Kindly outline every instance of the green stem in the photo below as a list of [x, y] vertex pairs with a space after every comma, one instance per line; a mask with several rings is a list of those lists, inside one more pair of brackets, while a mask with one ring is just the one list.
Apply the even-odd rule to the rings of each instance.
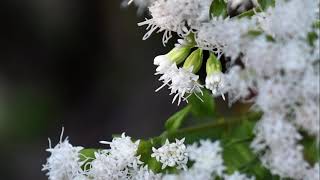
[[234, 117], [226, 119], [224, 118], [220, 118], [216, 120], [213, 122], [208, 123], [199, 125], [197, 126], [189, 127], [177, 130], [173, 132], [164, 132], [160, 137], [164, 139], [172, 139], [176, 137], [179, 137], [184, 134], [188, 134], [206, 131], [217, 128], [218, 127], [224, 128], [229, 127], [237, 123], [244, 121], [255, 121], [261, 118], [262, 114], [261, 112], [251, 112], [239, 117]]

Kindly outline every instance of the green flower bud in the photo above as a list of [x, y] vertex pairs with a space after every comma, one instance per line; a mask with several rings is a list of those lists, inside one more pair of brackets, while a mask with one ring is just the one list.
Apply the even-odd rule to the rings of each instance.
[[201, 67], [202, 63], [202, 61], [203, 53], [201, 49], [196, 49], [198, 50], [193, 51], [188, 57], [185, 61], [183, 67], [183, 68], [188, 69], [192, 67], [192, 72], [194, 73], [198, 72]]
[[190, 52], [191, 48], [192, 47], [182, 46], [180, 47], [176, 47], [174, 48], [168, 53], [166, 55], [171, 61], [177, 64], [177, 65], [181, 63], [186, 59]]
[[219, 59], [217, 59], [217, 57], [212, 53], [210, 53], [210, 55], [208, 59], [207, 60], [206, 67], [206, 71], [207, 75], [210, 75], [214, 73], [220, 73], [222, 71], [222, 67]]

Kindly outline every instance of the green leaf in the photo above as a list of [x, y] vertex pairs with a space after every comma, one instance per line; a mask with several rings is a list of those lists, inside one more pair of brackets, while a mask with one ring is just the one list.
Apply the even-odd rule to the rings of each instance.
[[152, 151], [152, 147], [157, 146], [153, 144], [153, 139], [152, 139], [148, 141], [144, 140], [140, 140], [139, 147], [138, 145], [137, 155], [140, 155], [140, 160], [143, 162], [148, 165], [149, 169], [150, 169], [155, 172], [160, 172], [161, 170], [161, 164], [155, 159], [151, 157]]
[[253, 9], [246, 11], [236, 16], [236, 17], [240, 19], [240, 18], [249, 17], [253, 17], [251, 16], [255, 15], [255, 13]]
[[225, 17], [227, 16], [227, 5], [224, 0], [213, 0], [213, 1], [210, 7], [210, 17], [216, 17], [220, 16]]
[[317, 140], [317, 138], [304, 135], [303, 141], [301, 143], [304, 147], [304, 156], [307, 161], [311, 164], [313, 164], [320, 161], [320, 151], [319, 146]]
[[215, 113], [215, 104], [214, 99], [210, 92], [206, 90], [203, 90], [203, 96], [200, 96], [201, 100], [195, 95], [190, 96], [189, 100], [188, 98], [189, 103], [192, 107], [191, 111], [193, 115], [197, 118], [210, 117], [210, 118], [214, 117]]
[[258, 0], [258, 2], [262, 10], [264, 11], [270, 7], [274, 7], [275, 5], [275, 0]]
[[82, 149], [80, 152], [80, 161], [84, 161], [90, 159], [94, 159], [95, 157], [94, 153], [98, 151], [97, 149], [89, 148], [85, 148], [87, 149]]
[[188, 105], [182, 109], [181, 110], [177, 112], [168, 119], [165, 124], [165, 129], [168, 131], [172, 131], [178, 129], [186, 118], [190, 111], [192, 106]]

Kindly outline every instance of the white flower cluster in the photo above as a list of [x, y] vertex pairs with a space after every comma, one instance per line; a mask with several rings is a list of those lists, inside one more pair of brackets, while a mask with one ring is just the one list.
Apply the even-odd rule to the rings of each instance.
[[[285, 177], [297, 179], [302, 179], [309, 174], [315, 174], [319, 171], [304, 160], [303, 146], [298, 144], [302, 137], [298, 130], [302, 130], [319, 140], [319, 114], [319, 82], [319, 36], [314, 42], [314, 47], [307, 39], [308, 33], [313, 31], [319, 35], [318, 29], [311, 27], [318, 19], [319, 5], [316, 0], [290, 0], [286, 1], [278, 0], [274, 8], [269, 8], [266, 13], [255, 14], [252, 18], [236, 19], [217, 19], [200, 27], [197, 37], [198, 45], [204, 48], [217, 48], [232, 60], [223, 78], [225, 82], [223, 90], [228, 93], [229, 101], [234, 102], [238, 100], [254, 100], [254, 107], [264, 113], [255, 130], [256, 138], [252, 144], [253, 150], [262, 155], [261, 160], [266, 167], [270, 169], [272, 173]], [[239, 66], [234, 62], [240, 55], [245, 68]], [[261, 31], [262, 35], [251, 35], [250, 33], [256, 30]]]
[[186, 170], [187, 168], [186, 163], [187, 165], [188, 159], [188, 155], [186, 151], [186, 146], [182, 143], [184, 143], [184, 139], [180, 140], [176, 139], [177, 140], [173, 143], [170, 143], [167, 139], [164, 145], [157, 149], [153, 147], [152, 149], [153, 153], [150, 156], [156, 158], [156, 160], [162, 163], [162, 169], [163, 169], [168, 166], [171, 167], [175, 167], [175, 165], [178, 169], [182, 169]]
[[84, 178], [84, 172], [81, 168], [84, 162], [81, 162], [79, 152], [84, 148], [80, 147], [73, 147], [69, 142], [67, 138], [66, 139], [62, 141], [63, 135], [63, 128], [62, 131], [60, 138], [60, 142], [53, 148], [52, 149], [50, 138], [49, 141], [49, 148], [46, 150], [51, 153], [51, 157], [47, 158], [47, 163], [43, 165], [43, 171], [48, 171], [47, 174], [49, 180], [68, 180], [75, 179], [80, 180]]
[[[210, 20], [204, 15], [209, 13], [204, 6], [211, 3], [207, 1], [188, 0], [181, 2], [177, 0], [156, 0], [149, 8], [152, 18], [139, 25], [149, 24], [149, 30], [145, 37], [146, 38], [157, 29], [164, 32], [164, 44], [171, 36], [171, 31], [177, 32], [182, 37], [192, 32], [195, 39], [196, 47], [222, 55], [231, 59], [226, 65], [226, 72], [222, 74], [209, 74], [206, 79], [206, 87], [212, 91], [214, 95], [228, 93], [229, 104], [239, 100], [254, 102], [254, 108], [263, 112], [263, 117], [255, 129], [256, 138], [252, 144], [253, 150], [261, 155], [261, 162], [275, 174], [285, 177], [299, 179], [318, 172], [317, 165], [308, 164], [303, 158], [303, 146], [298, 144], [302, 138], [300, 130], [320, 140], [320, 112], [319, 108], [320, 90], [320, 79], [319, 30], [313, 24], [319, 20], [319, 0], [277, 0], [274, 7], [270, 7], [264, 12], [257, 13], [249, 18], [227, 18], [217, 17]], [[191, 90], [203, 87], [198, 82], [198, 77], [186, 72], [177, 73], [177, 65], [163, 63], [158, 65], [157, 73], [162, 75], [160, 79], [166, 86], [172, 82], [173, 86], [184, 87], [183, 89], [173, 88], [180, 92], [179, 99], [183, 98], [185, 93], [190, 93]], [[310, 32], [317, 35], [310, 43]], [[177, 81], [173, 84], [173, 78]]]
[[254, 180], [255, 177], [249, 178], [245, 175], [235, 171], [233, 175], [228, 175], [224, 172], [226, 168], [223, 163], [224, 163], [222, 156], [222, 149], [219, 141], [212, 142], [209, 140], [200, 140], [200, 142], [187, 146], [187, 152], [190, 160], [194, 162], [192, 166], [188, 169], [177, 174], [167, 174], [163, 175], [162, 179], [165, 180], [211, 180], [219, 177], [226, 180]]
[[[50, 180], [162, 180], [210, 180], [219, 177], [228, 180], [253, 180], [255, 177], [247, 178], [247, 176], [238, 172], [231, 175], [225, 174], [225, 168], [222, 156], [222, 149], [219, 141], [212, 142], [209, 140], [202, 140], [198, 143], [186, 146], [183, 139], [171, 143], [167, 140], [164, 145], [157, 149], [153, 147], [151, 157], [153, 157], [162, 164], [162, 168], [169, 167], [174, 167], [178, 169], [183, 169], [177, 174], [172, 174], [162, 173], [156, 174], [140, 161], [140, 156], [137, 155], [139, 141], [133, 142], [129, 136], [122, 134], [121, 137], [116, 137], [110, 142], [102, 141], [101, 143], [110, 145], [110, 149], [99, 150], [94, 153], [94, 157], [86, 157], [81, 153], [82, 147], [73, 147], [67, 140], [61, 141], [53, 148], [50, 146], [48, 150], [51, 154], [46, 163], [43, 167], [43, 171], [48, 171], [47, 174]], [[316, 173], [310, 169], [307, 175], [310, 177]], [[194, 163], [191, 167], [187, 167], [188, 159]], [[319, 170], [318, 165], [313, 168]], [[81, 162], [80, 156], [84, 160]]]

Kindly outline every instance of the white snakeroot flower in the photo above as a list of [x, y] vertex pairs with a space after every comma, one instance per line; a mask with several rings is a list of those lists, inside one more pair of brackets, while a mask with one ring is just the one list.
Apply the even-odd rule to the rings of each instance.
[[186, 150], [186, 146], [184, 144], [184, 139], [178, 140], [177, 138], [175, 142], [171, 143], [167, 140], [166, 141], [164, 145], [157, 149], [153, 147], [152, 149], [153, 153], [150, 156], [156, 158], [156, 160], [162, 163], [162, 169], [163, 169], [168, 166], [171, 167], [177, 167], [178, 169], [182, 169], [186, 170], [187, 168], [186, 163], [187, 165], [188, 159], [188, 155]]
[[232, 174], [230, 175], [225, 175], [224, 178], [226, 180], [255, 180], [255, 177], [247, 177], [247, 175], [239, 173], [240, 172], [236, 171]]
[[224, 54], [229, 57], [234, 61], [244, 49], [249, 41], [248, 37], [247, 39], [248, 31], [255, 28], [254, 21], [245, 18], [236, 20], [227, 18], [226, 20], [221, 17], [216, 17], [218, 18], [213, 18], [210, 22], [202, 24], [196, 34], [195, 38], [198, 47], [212, 51], [219, 55]]
[[267, 11], [267, 15], [261, 20], [261, 26], [264, 31], [277, 38], [281, 39], [290, 40], [294, 38], [305, 38], [308, 32], [310, 32], [312, 24], [318, 17], [317, 12], [319, 8], [318, 0], [303, 0], [305, 1], [297, 0], [292, 0], [288, 1], [282, 0], [278, 0], [276, 3], [275, 8], [271, 8]]
[[91, 162], [90, 163], [90, 168], [88, 172], [87, 171], [87, 175], [95, 180], [107, 180], [105, 179], [114, 180], [123, 179], [128, 176], [128, 170], [121, 161], [114, 158], [106, 151], [98, 151], [100, 152], [95, 152], [95, 159]]
[[43, 167], [42, 171], [48, 171], [47, 174], [49, 180], [69, 180], [81, 177], [83, 173], [81, 167], [83, 164], [83, 162], [80, 162], [80, 151], [84, 148], [80, 147], [75, 147], [70, 144], [67, 138], [66, 139], [62, 141], [63, 133], [63, 129], [62, 131], [60, 141], [56, 146], [52, 148], [50, 138], [49, 141], [49, 148], [46, 150], [51, 153], [50, 157], [47, 160], [46, 164], [43, 165]]
[[[202, 91], [201, 89], [203, 86], [199, 83], [198, 82], [199, 76], [193, 73], [192, 71], [193, 67], [188, 68], [190, 69], [180, 68], [176, 71], [173, 71], [171, 78], [171, 83], [169, 89], [171, 89], [171, 91], [170, 95], [175, 94], [172, 102], [173, 104], [177, 98], [178, 100], [178, 105], [180, 104], [181, 100], [189, 102], [188, 101], [187, 99], [190, 95], [195, 94], [201, 101], [201, 98], [196, 94], [199, 93], [202, 95]], [[184, 96], [188, 95], [187, 96], [187, 97]]]
[[209, 179], [211, 179], [216, 176], [222, 176], [225, 169], [225, 168], [224, 164], [223, 166], [222, 149], [219, 141], [212, 142], [209, 140], [201, 140], [199, 144], [198, 143], [194, 143], [194, 144], [187, 147], [188, 154], [189, 156], [189, 160], [195, 161], [191, 169], [196, 172], [201, 175], [209, 177]]
[[[170, 61], [170, 59], [165, 55], [159, 55], [161, 56], [157, 56], [154, 60], [154, 64], [158, 66], [155, 75], [161, 75], [159, 79], [159, 81], [163, 81], [163, 85], [159, 87], [156, 91], [156, 92], [162, 89], [163, 87], [168, 86], [171, 91], [170, 95], [175, 94], [172, 103], [174, 103], [177, 99], [178, 101], [178, 105], [179, 105], [181, 101], [187, 101], [188, 96], [189, 96], [194, 93], [197, 97], [197, 93], [203, 94], [201, 89], [203, 86], [199, 83], [198, 82], [199, 76], [193, 73], [192, 70], [192, 66], [188, 69], [182, 68], [178, 68], [176, 64]], [[201, 99], [200, 96], [199, 99]]]
[[197, 28], [201, 22], [209, 20], [209, 10], [212, 0], [156, 0], [149, 8], [150, 13], [152, 17], [151, 19], [147, 19], [143, 22], [137, 24], [140, 26], [147, 25], [147, 29], [148, 31], [143, 38], [144, 40], [148, 38], [154, 31], [160, 32], [164, 31], [163, 40], [164, 46], [172, 36], [171, 33], [172, 31], [177, 33], [179, 35], [184, 37], [189, 34], [192, 30]]
[[142, 163], [139, 156], [136, 156], [139, 143], [140, 141], [132, 142], [131, 138], [123, 133], [120, 137], [115, 137], [111, 142], [103, 141], [99, 142], [103, 144], [110, 144], [110, 149], [103, 150], [95, 153], [95, 158], [90, 164], [90, 169], [87, 173], [89, 177], [91, 177], [96, 180], [103, 180], [108, 179], [112, 180], [125, 179], [131, 176], [136, 173], [139, 169]]
[[220, 94], [225, 101], [225, 97], [223, 93], [224, 86], [224, 82], [223, 75], [222, 73], [213, 73], [209, 75], [208, 74], [205, 80], [205, 85], [207, 89], [211, 90], [211, 91], [214, 96], [219, 96]]
[[303, 153], [303, 147], [297, 144], [302, 138], [297, 129], [289, 122], [284, 119], [283, 115], [272, 114], [264, 114], [262, 118], [256, 127], [255, 131], [256, 137], [252, 143], [251, 146], [255, 152], [259, 153], [263, 153], [260, 158], [263, 165], [269, 169], [270, 169], [271, 173], [280, 175], [282, 177], [286, 177], [298, 179], [303, 179], [305, 172], [309, 166], [307, 162], [304, 160]]
[[109, 156], [115, 159], [117, 159], [119, 167], [120, 166], [126, 167], [127, 166], [132, 168], [137, 169], [139, 164], [143, 164], [142, 163], [139, 159], [141, 157], [137, 156], [136, 156], [140, 140], [135, 141], [137, 142], [132, 142], [131, 137], [125, 135], [125, 133], [122, 133], [121, 137], [116, 137], [110, 142], [104, 141], [100, 141], [100, 143], [104, 144], [108, 144], [110, 145], [110, 149], [104, 151], [108, 152]]

